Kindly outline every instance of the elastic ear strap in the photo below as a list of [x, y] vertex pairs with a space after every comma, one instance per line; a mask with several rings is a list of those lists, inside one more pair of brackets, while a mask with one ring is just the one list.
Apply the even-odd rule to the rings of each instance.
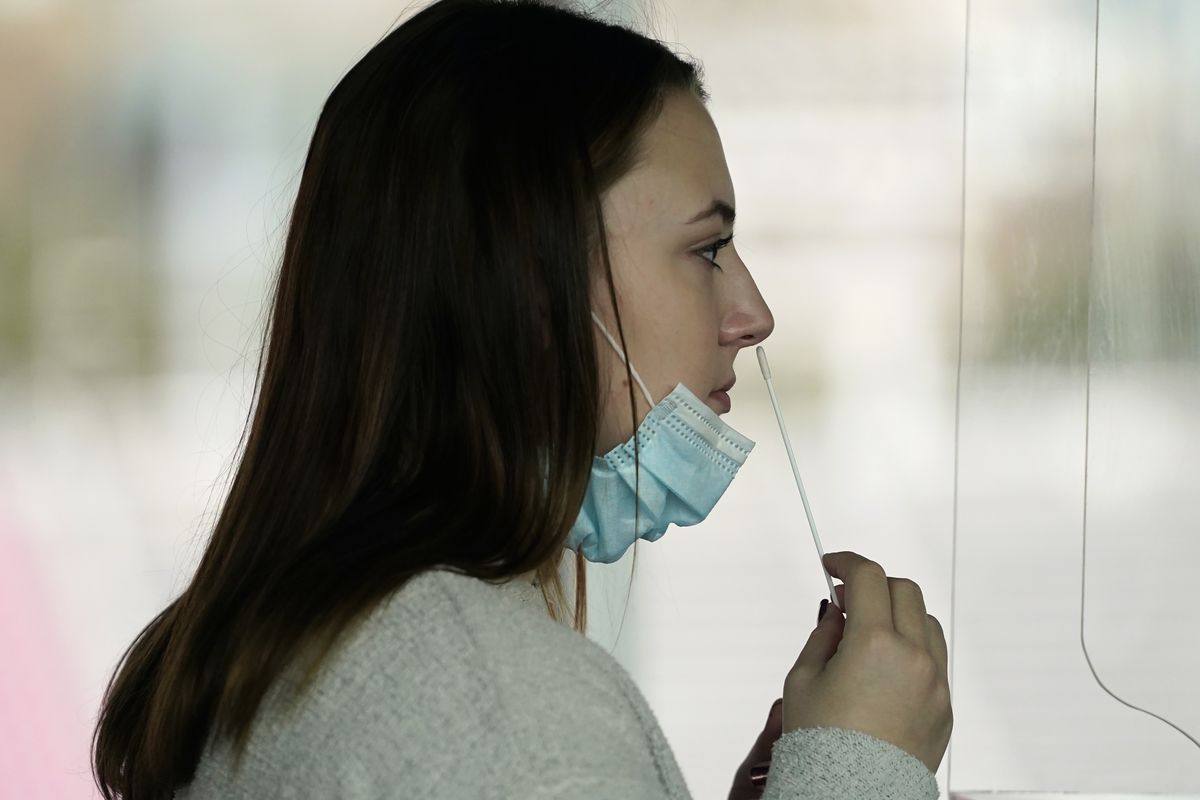
[[[602, 333], [608, 341], [623, 363], [628, 363], [625, 356], [620, 349], [599, 318], [593, 310], [591, 314], [594, 321], [599, 327]], [[634, 378], [642, 392], [647, 402], [648, 408], [654, 408], [654, 403], [646, 387], [635, 368], [630, 364], [629, 366]]]

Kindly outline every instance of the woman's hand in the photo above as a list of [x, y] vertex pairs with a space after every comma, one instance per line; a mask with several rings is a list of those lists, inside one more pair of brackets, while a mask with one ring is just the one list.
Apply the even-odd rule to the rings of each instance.
[[[758, 800], [762, 797], [765, 786], [765, 768], [769, 763], [773, 746], [782, 734], [782, 708], [783, 700], [781, 697], [771, 708], [765, 725], [748, 754], [737, 771], [727, 800]], [[759, 770], [764, 775], [756, 781], [752, 779], [751, 770], [759, 764]]]
[[800, 728], [839, 727], [861, 731], [893, 744], [921, 760], [932, 773], [937, 771], [951, 735], [953, 719], [947, 673], [947, 644], [938, 620], [927, 613], [919, 585], [908, 579], [888, 577], [880, 565], [850, 551], [827, 553], [823, 562], [832, 576], [845, 582], [834, 590], [845, 615], [831, 605], [784, 680], [784, 732]]

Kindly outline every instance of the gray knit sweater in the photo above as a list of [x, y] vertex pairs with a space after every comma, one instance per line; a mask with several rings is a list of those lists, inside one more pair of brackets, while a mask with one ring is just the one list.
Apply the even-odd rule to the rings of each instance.
[[[381, 604], [335, 652], [312, 689], [295, 707], [283, 701], [282, 687], [295, 684], [290, 672], [275, 683], [260, 709], [240, 770], [235, 775], [228, 744], [210, 742], [193, 781], [176, 793], [177, 800], [263, 800], [269, 798], [455, 798], [596, 798], [600, 800], [661, 800], [691, 797], [670, 747], [647, 702], [625, 669], [595, 642], [549, 617], [539, 588], [516, 580], [497, 585], [444, 570], [423, 572]], [[791, 730], [775, 743], [764, 800], [827, 798], [937, 800], [936, 777], [914, 756], [883, 740], [842, 727]], [[724, 796], [728, 787], [705, 787], [704, 797]], [[730, 779], [744, 753], [730, 753]]]

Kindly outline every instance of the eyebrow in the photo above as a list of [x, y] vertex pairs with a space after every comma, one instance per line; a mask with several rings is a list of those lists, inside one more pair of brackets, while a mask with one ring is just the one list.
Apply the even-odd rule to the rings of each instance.
[[734, 223], [736, 215], [735, 209], [730, 204], [718, 199], [714, 199], [711, 204], [683, 224], [687, 225], [691, 225], [714, 215], [719, 215], [727, 226]]

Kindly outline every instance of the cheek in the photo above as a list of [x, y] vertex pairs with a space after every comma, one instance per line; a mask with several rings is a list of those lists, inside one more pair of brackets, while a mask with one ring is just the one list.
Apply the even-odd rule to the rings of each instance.
[[638, 302], [650, 317], [664, 317], [673, 319], [690, 320], [712, 316], [717, 300], [713, 269], [695, 262], [699, 260], [693, 257], [683, 257], [676, 263], [666, 266], [653, 280], [648, 280], [638, 287]]
[[671, 384], [664, 389], [669, 390], [676, 382], [699, 372], [707, 379], [719, 331], [718, 304], [713, 281], [698, 267], [694, 272], [681, 274], [667, 285], [661, 285], [639, 297], [642, 326], [660, 372], [661, 380]]
[[[633, 431], [627, 397], [623, 388], [619, 393], [615, 389], [624, 379], [623, 373], [620, 378], [614, 378], [614, 391], [609, 394], [602, 409], [597, 443], [596, 456], [602, 456], [629, 439]], [[637, 394], [635, 385], [635, 396], [640, 407], [644, 402]]]
[[[621, 281], [632, 279], [635, 285], [618, 283], [622, 321], [633, 364], [653, 392], [669, 391], [677, 381], [698, 370], [707, 378], [713, 344], [716, 340], [718, 326], [716, 289], [713, 269], [683, 257], [676, 261], [657, 263], [654, 267], [621, 274]], [[622, 413], [627, 412], [626, 387], [627, 379], [624, 365], [597, 328], [596, 332], [598, 352], [611, 361], [606, 364], [611, 375], [607, 397], [622, 400]], [[609, 324], [610, 332], [619, 347], [620, 338], [614, 320]], [[633, 387], [640, 406], [645, 404], [636, 381]], [[607, 285], [598, 288], [607, 306]], [[655, 384], [670, 382], [666, 389]]]

